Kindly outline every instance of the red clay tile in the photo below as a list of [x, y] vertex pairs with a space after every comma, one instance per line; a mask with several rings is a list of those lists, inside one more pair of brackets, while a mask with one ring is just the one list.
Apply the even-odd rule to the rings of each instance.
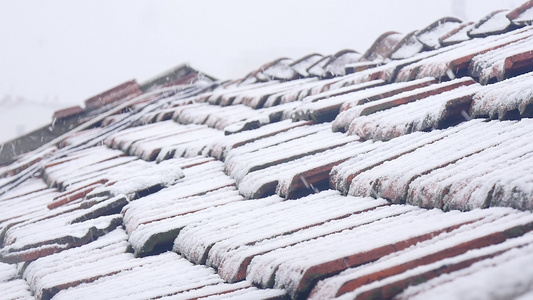
[[126, 82], [104, 92], [95, 96], [85, 100], [86, 109], [91, 110], [102, 107], [108, 104], [127, 99], [131, 99], [142, 94], [139, 86], [135, 80], [130, 81]]
[[439, 40], [440, 44], [444, 46], [448, 46], [466, 41], [470, 39], [470, 38], [467, 33], [474, 25], [474, 23], [472, 22], [465, 22], [460, 25], [446, 34], [439, 38]]
[[392, 31], [384, 33], [376, 39], [372, 46], [362, 55], [361, 61], [371, 61], [382, 60], [388, 57], [398, 43], [402, 40], [403, 36], [400, 33]]
[[525, 26], [530, 25], [533, 23], [533, 19], [529, 16], [525, 15], [528, 13], [533, 9], [533, 1], [529, 0], [510, 12], [506, 15], [508, 19], [510, 19], [512, 23], [518, 26]]
[[447, 91], [450, 91], [459, 87], [471, 85], [476, 83], [473, 79], [469, 78], [465, 78], [461, 80], [447, 82], [443, 83], [433, 86], [424, 87], [419, 89], [412, 90], [412, 92], [405, 96], [401, 98], [401, 94], [397, 96], [391, 97], [390, 101], [381, 101], [373, 103], [373, 102], [364, 105], [365, 107], [361, 110], [360, 115], [362, 116], [369, 115], [376, 112], [394, 107], [429, 97], [430, 96], [440, 94]]
[[509, 20], [506, 15], [509, 10], [504, 9], [500, 10], [496, 10], [485, 17], [475, 24], [473, 28], [468, 32], [468, 35], [473, 38], [480, 37], [484, 37], [495, 34], [499, 34], [503, 33], [507, 31], [511, 24], [510, 20]]
[[78, 105], [59, 110], [54, 112], [53, 118], [56, 119], [61, 119], [71, 117], [79, 114], [85, 111]]
[[460, 27], [462, 22], [458, 18], [446, 17], [438, 20], [423, 29], [419, 32], [415, 34], [416, 38], [424, 45], [424, 48], [429, 50], [433, 49], [437, 49], [441, 47], [440, 42], [439, 42], [441, 38], [450, 32]]

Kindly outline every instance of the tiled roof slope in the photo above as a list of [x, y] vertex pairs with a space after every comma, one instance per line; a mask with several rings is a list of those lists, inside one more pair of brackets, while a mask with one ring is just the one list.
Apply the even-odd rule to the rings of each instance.
[[57, 119], [82, 113], [88, 116], [66, 133], [0, 168], [0, 289], [3, 299], [304, 299], [441, 299], [529, 299], [533, 294], [533, 213], [533, 48], [533, 0], [514, 10], [493, 12], [478, 22], [466, 23], [446, 17], [407, 35], [385, 32], [364, 54], [345, 49], [333, 55], [310, 54], [299, 60], [281, 58], [264, 65], [241, 79], [221, 82], [190, 72], [189, 67], [173, 69], [165, 75], [140, 86], [133, 80], [87, 100], [85, 109], [60, 110]]

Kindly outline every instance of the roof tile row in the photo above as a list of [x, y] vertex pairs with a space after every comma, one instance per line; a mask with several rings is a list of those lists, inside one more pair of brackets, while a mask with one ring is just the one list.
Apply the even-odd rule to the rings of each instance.
[[[297, 61], [285, 58], [268, 63], [241, 80], [209, 84], [201, 79], [189, 86], [163, 88], [135, 97], [118, 89], [99, 96], [116, 94], [112, 104], [93, 111], [103, 112], [59, 139], [19, 158], [15, 164], [0, 169], [0, 243], [0, 287], [19, 292], [22, 297], [57, 298], [198, 298], [266, 299], [271, 298], [423, 298], [438, 295], [470, 295], [473, 280], [494, 280], [499, 272], [506, 272], [508, 279], [475, 289], [480, 295], [529, 296], [530, 275], [523, 269], [530, 260], [532, 218], [531, 137], [530, 52], [531, 27], [519, 28], [533, 6], [533, 0], [515, 11], [495, 13], [472, 25], [447, 17], [406, 36], [393, 32], [383, 34], [363, 56], [349, 49], [327, 57], [315, 53]], [[190, 81], [188, 76], [148, 84], [154, 86]]]

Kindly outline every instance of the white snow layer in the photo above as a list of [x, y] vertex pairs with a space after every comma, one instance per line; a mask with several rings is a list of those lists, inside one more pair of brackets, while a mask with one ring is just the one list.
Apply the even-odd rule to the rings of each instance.
[[507, 112], [517, 110], [522, 115], [525, 113], [527, 108], [532, 105], [533, 97], [533, 73], [530, 72], [525, 74], [490, 85], [485, 86], [474, 95], [470, 112], [473, 117], [479, 117], [488, 116], [493, 119], [505, 117]]
[[[363, 287], [358, 291], [370, 289], [362, 286], [368, 283], [373, 284], [366, 280], [361, 282], [367, 276], [371, 277], [380, 274], [389, 274], [380, 276], [383, 279], [390, 276], [396, 276], [396, 278], [408, 278], [412, 273], [408, 277], [401, 274], [412, 269], [421, 266], [427, 265], [431, 268], [438, 269], [453, 261], [460, 262], [493, 253], [495, 254], [500, 251], [522, 246], [533, 241], [533, 235], [529, 234], [518, 238], [510, 239], [503, 243], [486, 247], [482, 250], [461, 248], [464, 244], [478, 240], [482, 240], [487, 236], [507, 230], [514, 227], [531, 221], [530, 214], [518, 212], [508, 209], [495, 209], [467, 212], [474, 215], [479, 219], [451, 231], [440, 234], [432, 239], [418, 243], [401, 251], [395, 252], [381, 258], [376, 261], [353, 268], [346, 269], [338, 275], [330, 277], [319, 282], [311, 293], [311, 299], [319, 299], [334, 298], [345, 284], [359, 280], [359, 286], [354, 288]], [[383, 281], [382, 285], [386, 285], [386, 280]], [[375, 288], [380, 284], [374, 284]]]
[[398, 73], [396, 81], [406, 81], [411, 80], [413, 76], [416, 78], [430, 77], [440, 78], [446, 76], [446, 73], [453, 69], [455, 63], [469, 63], [469, 58], [489, 50], [495, 49], [531, 36], [533, 33], [532, 27], [525, 27], [499, 35], [495, 35], [482, 38], [472, 39], [456, 45], [440, 48], [444, 50], [429, 57], [405, 66]]
[[[531, 186], [527, 183], [532, 180], [527, 170], [530, 166], [527, 158], [532, 151], [527, 143], [530, 133], [531, 120], [525, 119], [519, 122], [492, 122], [470, 121], [445, 130], [421, 134], [427, 141], [413, 134], [390, 141], [390, 147], [378, 149], [362, 156], [352, 158], [333, 169], [332, 182], [344, 190], [349, 183], [349, 195], [383, 197], [394, 202], [403, 201], [425, 207], [433, 207], [465, 210], [489, 206], [510, 206], [521, 209], [531, 207]], [[495, 159], [502, 155], [511, 160]], [[473, 182], [471, 187], [464, 187], [469, 181]], [[477, 180], [482, 174], [487, 174], [483, 179]], [[449, 178], [444, 181], [442, 174]]]
[[478, 77], [481, 84], [487, 84], [493, 77], [500, 81], [504, 80], [507, 75], [508, 68], [512, 68], [514, 61], [507, 61], [513, 56], [519, 54], [526, 54], [533, 51], [533, 37], [528, 37], [493, 50], [479, 54], [473, 57], [469, 67], [469, 71], [474, 77]]
[[477, 27], [472, 29], [469, 33], [471, 35], [481, 35], [498, 33], [506, 29], [512, 22], [507, 18], [508, 10], [502, 10], [489, 17], [488, 16], [479, 23], [478, 22]]
[[533, 270], [529, 267], [533, 261], [533, 243], [526, 246], [509, 250], [502, 254], [493, 258], [480, 261], [465, 269], [449, 274], [444, 274], [434, 279], [414, 287], [409, 288], [403, 293], [398, 296], [398, 299], [509, 299], [515, 299], [526, 294], [530, 294], [533, 289]]
[[431, 28], [427, 31], [420, 33], [416, 35], [417, 39], [425, 45], [433, 49], [437, 49], [441, 47], [439, 40], [440, 38], [462, 24], [459, 22], [444, 21], [446, 22], [439, 22], [435, 27]]

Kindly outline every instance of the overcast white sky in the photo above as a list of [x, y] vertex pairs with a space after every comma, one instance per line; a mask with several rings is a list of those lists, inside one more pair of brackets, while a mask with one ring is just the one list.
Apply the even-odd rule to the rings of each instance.
[[452, 16], [475, 21], [497, 8], [514, 8], [526, 0], [377, 0], [366, 1], [346, 0], [278, 0], [258, 1], [242, 0], [220, 1], [159, 1], [137, 0], [112, 1], [28, 0], [12, 1], [0, 0], [0, 42], [0, 102], [8, 97], [40, 102], [59, 102], [63, 104], [81, 104], [84, 99], [125, 81], [134, 78], [141, 82], [167, 69], [185, 62], [202, 71], [222, 79], [242, 77], [249, 71], [273, 59], [284, 56], [296, 59], [306, 54], [314, 52], [329, 54], [347, 48], [364, 52], [381, 33], [391, 30], [407, 33], [426, 26], [441, 17]]

